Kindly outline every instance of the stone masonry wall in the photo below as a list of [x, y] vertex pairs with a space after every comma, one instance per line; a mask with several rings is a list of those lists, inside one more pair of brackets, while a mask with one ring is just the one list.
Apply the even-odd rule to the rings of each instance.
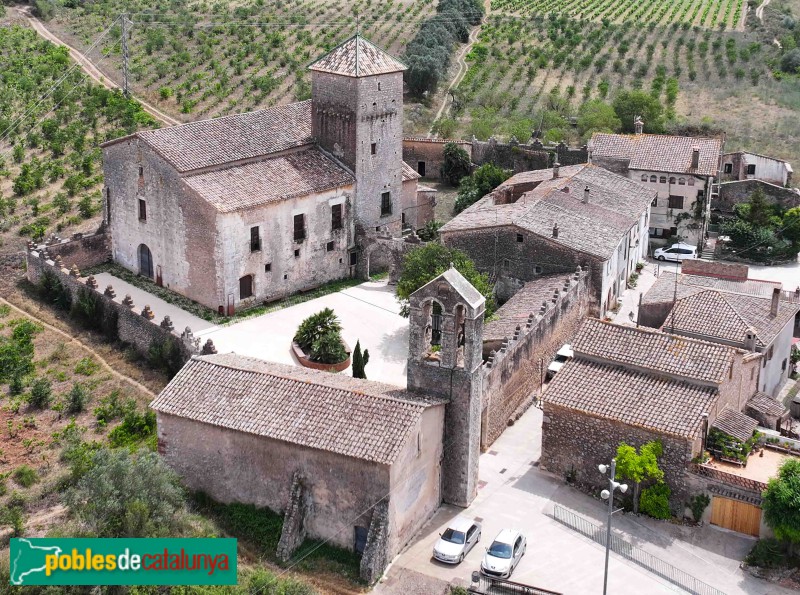
[[484, 450], [500, 436], [517, 410], [524, 407], [537, 395], [542, 385], [546, 368], [560, 347], [569, 341], [588, 314], [589, 294], [588, 274], [579, 271], [565, 279], [562, 288], [550, 301], [531, 313], [527, 324], [517, 330], [513, 336], [506, 339], [502, 348], [497, 352], [492, 351], [483, 367], [482, 398], [484, 427], [481, 446]]
[[444, 147], [447, 143], [453, 142], [463, 149], [472, 157], [472, 144], [466, 141], [446, 139], [404, 138], [402, 144], [402, 150], [403, 160], [420, 174], [420, 162], [424, 163], [424, 178], [441, 178], [444, 159], [443, 155]]
[[742, 180], [720, 183], [719, 197], [712, 201], [711, 209], [726, 214], [733, 214], [735, 205], [748, 201], [751, 194], [759, 187], [763, 190], [769, 202], [777, 204], [786, 209], [800, 206], [800, 193], [795, 189], [783, 187], [759, 180]]
[[[80, 269], [91, 267], [111, 260], [111, 249], [110, 238], [102, 229], [92, 234], [75, 234], [67, 241], [52, 235], [41, 248], [45, 248], [52, 259], [59, 255], [64, 263], [69, 263], [70, 267], [74, 264]], [[29, 248], [39, 247], [29, 243]]]
[[[156, 318], [157, 313], [150, 311], [148, 304], [126, 304], [124, 299], [130, 296], [116, 296], [112, 290], [110, 296], [107, 288], [97, 287], [93, 277], [80, 277], [80, 270], [63, 268], [60, 256], [54, 261], [45, 258], [42, 252], [28, 251], [26, 255], [28, 280], [34, 284], [38, 283], [46, 271], [54, 274], [69, 291], [74, 303], [82, 289], [94, 292], [104, 304], [103, 311], [108, 320], [116, 316], [116, 335], [120, 341], [131, 344], [141, 356], [148, 357], [151, 345], [172, 339], [179, 348], [183, 361], [187, 361], [193, 354], [200, 353], [199, 339], [195, 339], [190, 329], [184, 329], [183, 333], [174, 329], [168, 317], [160, 319]], [[210, 342], [208, 348], [213, 350], [213, 346]]]
[[716, 261], [712, 261], [697, 259], [690, 259], [685, 261], [681, 265], [681, 272], [685, 274], [698, 275], [737, 280], [748, 280], [749, 268], [746, 264], [727, 263]]
[[685, 472], [687, 466], [699, 450], [699, 442], [694, 444], [689, 440], [663, 434], [582, 413], [551, 404], [545, 398], [544, 407], [542, 449], [540, 468], [562, 476], [574, 473], [574, 478], [577, 483], [599, 491], [607, 486], [604, 477], [598, 471], [597, 466], [602, 463], [609, 463], [616, 454], [617, 447], [622, 442], [638, 447], [652, 440], [660, 439], [663, 446], [663, 455], [659, 463], [665, 475], [665, 479], [672, 491], [671, 505], [675, 511], [682, 513], [684, 504], [693, 493]]

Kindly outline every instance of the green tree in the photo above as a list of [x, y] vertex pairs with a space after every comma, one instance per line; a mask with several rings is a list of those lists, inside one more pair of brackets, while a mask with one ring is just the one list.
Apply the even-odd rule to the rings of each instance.
[[764, 492], [762, 505], [765, 521], [773, 530], [776, 538], [786, 543], [791, 554], [797, 551], [797, 547], [800, 542], [800, 459], [790, 458], [783, 463], [778, 472], [778, 476], [768, 481], [767, 488]]
[[369, 351], [365, 349], [362, 354], [360, 345], [360, 341], [357, 341], [353, 354], [352, 365], [353, 378], [359, 378], [366, 379], [365, 368], [369, 360]]
[[52, 398], [52, 386], [50, 381], [46, 377], [42, 377], [35, 380], [32, 385], [28, 401], [31, 406], [40, 409], [46, 409], [49, 405]]
[[642, 482], [651, 481], [662, 482], [664, 475], [663, 471], [659, 468], [657, 459], [663, 454], [663, 448], [660, 441], [651, 441], [641, 446], [637, 452], [636, 448], [623, 442], [618, 447], [616, 458], [616, 468], [617, 476], [630, 481], [634, 483], [633, 502], [634, 513], [638, 512], [639, 506], [639, 498]]
[[90, 392], [82, 383], [74, 383], [72, 388], [68, 394], [67, 398], [66, 409], [67, 413], [76, 414], [84, 411], [86, 405], [90, 399]]
[[442, 173], [445, 179], [452, 185], [457, 185], [462, 179], [470, 174], [471, 166], [471, 160], [469, 155], [465, 150], [454, 143], [446, 143], [443, 150], [443, 158]]
[[750, 195], [748, 203], [749, 207], [747, 214], [746, 219], [754, 228], [767, 228], [771, 227], [772, 208], [767, 201], [764, 191], [759, 187]]
[[511, 170], [504, 170], [491, 163], [487, 163], [476, 169], [473, 174], [461, 180], [458, 195], [454, 207], [455, 213], [459, 213], [467, 208], [476, 202], [481, 198], [493, 190], [511, 176]]
[[83, 476], [75, 487], [67, 493], [66, 500], [71, 512], [80, 523], [84, 532], [91, 536], [140, 538], [169, 536], [179, 533], [184, 524], [184, 495], [177, 476], [161, 459], [157, 453], [141, 450], [132, 452], [124, 448], [111, 450], [104, 448], [95, 452], [91, 460], [91, 467]]
[[623, 90], [613, 100], [613, 108], [622, 124], [623, 132], [634, 132], [634, 121], [636, 116], [641, 116], [644, 123], [644, 131], [652, 133], [664, 132], [664, 108], [657, 98], [646, 92], [639, 90]]
[[796, 249], [800, 243], [800, 207], [795, 207], [786, 211], [783, 216], [782, 223], [782, 229], [781, 236], [791, 242]]
[[800, 73], [800, 48], [795, 48], [788, 51], [781, 57], [781, 70], [788, 73], [796, 74]]
[[613, 107], [600, 99], [593, 99], [582, 104], [580, 108], [577, 122], [578, 130], [582, 137], [588, 138], [596, 132], [603, 132], [612, 133], [619, 132], [622, 128], [622, 124]]
[[478, 272], [472, 260], [463, 252], [457, 249], [445, 247], [437, 242], [432, 242], [408, 252], [404, 259], [402, 272], [397, 285], [396, 292], [397, 298], [401, 305], [401, 315], [407, 317], [410, 313], [408, 300], [411, 294], [450, 268], [451, 263], [486, 299], [486, 314], [487, 318], [496, 310], [496, 306], [493, 295], [493, 289], [486, 274]]
[[33, 336], [42, 330], [40, 326], [28, 320], [23, 320], [15, 325], [10, 337], [0, 337], [0, 382], [11, 382], [17, 387], [21, 387], [23, 377], [31, 373], [34, 369], [33, 358], [34, 353]]

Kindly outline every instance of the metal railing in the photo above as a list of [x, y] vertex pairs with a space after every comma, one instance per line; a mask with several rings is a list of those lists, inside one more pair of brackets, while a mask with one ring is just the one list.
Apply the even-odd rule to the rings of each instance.
[[552, 591], [503, 579], [496, 578], [484, 575], [476, 571], [477, 572], [473, 572], [472, 583], [468, 589], [469, 593], [477, 595], [561, 595], [563, 594]]
[[[698, 579], [626, 541], [617, 535], [611, 534], [611, 550], [623, 557], [639, 565], [658, 576], [694, 595], [725, 595], [724, 592]], [[595, 523], [562, 506], [555, 504], [552, 516], [555, 520], [602, 545], [606, 546], [606, 534], [605, 527]]]

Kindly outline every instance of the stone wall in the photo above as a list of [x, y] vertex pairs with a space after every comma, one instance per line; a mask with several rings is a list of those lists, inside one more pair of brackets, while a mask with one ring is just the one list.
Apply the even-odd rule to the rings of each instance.
[[[27, 271], [27, 280], [33, 284], [38, 284], [45, 272], [49, 272], [57, 277], [64, 287], [68, 289], [74, 304], [81, 291], [92, 291], [103, 304], [104, 326], [117, 329], [115, 335], [120, 341], [132, 345], [140, 355], [147, 358], [151, 345], [171, 340], [179, 347], [182, 360], [187, 361], [193, 354], [201, 353], [200, 340], [194, 338], [192, 331], [188, 327], [181, 332], [175, 329], [167, 316], [160, 319], [156, 318], [158, 313], [151, 310], [147, 304], [133, 304], [128, 296], [117, 296], [112, 287], [100, 288], [92, 276], [83, 277], [78, 269], [71, 264], [68, 270], [58, 255], [52, 261], [42, 252], [33, 250], [26, 253]], [[209, 341], [204, 348], [206, 353], [214, 352], [213, 344]]]
[[482, 433], [481, 447], [485, 450], [500, 436], [517, 411], [529, 405], [539, 393], [547, 366], [561, 346], [569, 341], [588, 314], [589, 296], [588, 274], [579, 270], [573, 275], [566, 278], [560, 292], [536, 310], [531, 312], [526, 325], [519, 327], [512, 337], [508, 337], [497, 352], [492, 351], [483, 367], [482, 395]]
[[454, 143], [466, 151], [472, 159], [472, 145], [469, 141], [446, 139], [434, 139], [411, 137], [403, 139], [402, 148], [403, 160], [416, 171], [427, 178], [441, 178], [444, 159], [443, 153], [446, 143]]
[[763, 190], [769, 202], [777, 204], [786, 209], [800, 206], [800, 192], [793, 188], [786, 188], [759, 180], [742, 180], [725, 182], [719, 184], [719, 196], [712, 201], [711, 209], [727, 215], [733, 215], [735, 205], [748, 201], [751, 194], [758, 188]]
[[544, 399], [544, 406], [542, 450], [540, 468], [562, 476], [573, 475], [576, 482], [598, 492], [607, 486], [607, 480], [596, 469], [600, 463], [608, 464], [615, 455], [618, 445], [623, 442], [638, 447], [655, 439], [662, 440], [663, 454], [659, 464], [672, 491], [671, 504], [675, 512], [682, 513], [684, 504], [693, 493], [685, 471], [691, 460], [700, 450], [699, 442], [659, 433], [586, 414], [549, 403]]
[[742, 264], [737, 264], [697, 259], [690, 259], [681, 262], [681, 272], [685, 274], [698, 275], [736, 280], [748, 280], [749, 266]]
[[42, 245], [35, 245], [29, 242], [29, 249], [46, 249], [49, 257], [54, 258], [59, 255], [63, 262], [76, 265], [80, 269], [92, 267], [111, 260], [111, 239], [102, 228], [93, 234], [85, 234], [75, 233], [69, 240], [53, 235]]

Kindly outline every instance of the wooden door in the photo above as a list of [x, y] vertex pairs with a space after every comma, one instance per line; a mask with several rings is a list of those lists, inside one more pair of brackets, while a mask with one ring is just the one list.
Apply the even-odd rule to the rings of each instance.
[[718, 496], [712, 496], [712, 507], [711, 524], [742, 533], [758, 537], [760, 532], [761, 514], [761, 508], [746, 502]]

